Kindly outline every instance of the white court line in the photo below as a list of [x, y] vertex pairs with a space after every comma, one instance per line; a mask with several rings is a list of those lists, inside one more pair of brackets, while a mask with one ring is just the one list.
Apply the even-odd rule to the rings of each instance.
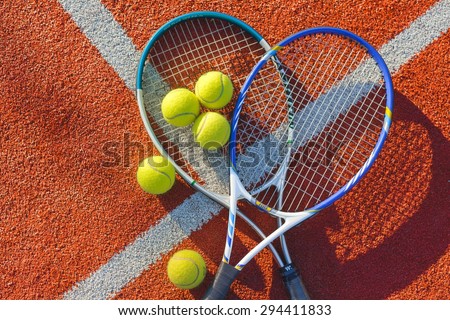
[[120, 24], [115, 21], [111, 12], [106, 9], [100, 0], [58, 0], [64, 10], [68, 13], [88, 39], [99, 51], [101, 55], [116, 72], [130, 90], [135, 90], [135, 77], [140, 54], [134, 45], [132, 41], [126, 34]]
[[[64, 294], [64, 299], [106, 299], [111, 298], [130, 282], [136, 278], [152, 264], [193, 232], [199, 229], [222, 208], [198, 192], [185, 200], [185, 201], [120, 252], [116, 254], [104, 265], [94, 272], [86, 279], [79, 282], [72, 288]], [[113, 68], [131, 90], [135, 89], [135, 72], [139, 58], [139, 53], [123, 29], [114, 19], [112, 15], [99, 0], [58, 0], [66, 12], [69, 13], [80, 29], [98, 50], [102, 56]], [[430, 8], [425, 14], [414, 21], [411, 25], [382, 47], [380, 52], [392, 73], [397, 71], [412, 58], [440, 36], [450, 28], [450, 0], [442, 0]]]
[[192, 232], [198, 229], [204, 224], [211, 219], [213, 215], [218, 213], [222, 207], [213, 201], [199, 193], [195, 193], [148, 230], [140, 235], [134, 242], [125, 247], [123, 251], [113, 256], [109, 261], [94, 272], [91, 276], [75, 285], [71, 290], [65, 293], [64, 299], [79, 299], [83, 300], [90, 299], [104, 299], [111, 298], [132, 280], [136, 278], [151, 265], [155, 263], [161, 256], [171, 250], [173, 246], [179, 243], [189, 236]]

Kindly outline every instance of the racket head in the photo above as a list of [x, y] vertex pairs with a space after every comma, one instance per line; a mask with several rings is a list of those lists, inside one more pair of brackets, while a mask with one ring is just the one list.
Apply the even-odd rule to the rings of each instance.
[[[308, 212], [312, 215], [333, 203], [351, 190], [368, 171], [374, 162], [386, 139], [390, 127], [393, 108], [393, 86], [388, 68], [379, 53], [368, 43], [360, 37], [346, 30], [328, 27], [322, 27], [305, 30], [288, 37], [270, 50], [257, 64], [249, 75], [239, 94], [233, 116], [230, 143], [230, 158], [232, 175], [236, 175], [239, 186], [244, 197], [264, 211], [273, 215], [285, 217], [295, 216], [300, 212]], [[283, 180], [283, 203], [280, 210], [273, 209], [277, 197], [275, 187]]]
[[161, 154], [169, 159], [183, 179], [207, 195], [213, 195], [222, 199], [229, 194], [229, 175], [228, 148], [224, 147], [215, 152], [203, 150], [194, 140], [191, 129], [192, 125], [180, 128], [173, 127], [164, 120], [161, 111], [161, 101], [170, 90], [181, 87], [187, 88], [193, 91], [196, 80], [205, 72], [214, 70], [223, 72], [231, 78], [235, 89], [232, 101], [226, 108], [217, 111], [221, 113], [229, 120], [237, 97], [237, 93], [251, 69], [270, 47], [258, 32], [245, 23], [236, 18], [222, 13], [206, 11], [198, 11], [177, 17], [162, 26], [147, 43], [142, 53], [137, 72], [136, 83], [136, 94], [142, 120], [155, 146]]

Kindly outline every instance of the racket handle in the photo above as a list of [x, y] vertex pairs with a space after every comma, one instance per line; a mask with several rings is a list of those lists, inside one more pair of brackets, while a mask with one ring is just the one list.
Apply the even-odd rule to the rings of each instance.
[[295, 267], [292, 263], [284, 266], [285, 267], [280, 268], [280, 272], [284, 283], [292, 300], [308, 300], [310, 299], [308, 294], [300, 277], [297, 272]]
[[231, 265], [222, 261], [217, 272], [213, 283], [208, 289], [202, 300], [221, 300], [225, 299], [231, 285], [236, 278], [240, 271]]

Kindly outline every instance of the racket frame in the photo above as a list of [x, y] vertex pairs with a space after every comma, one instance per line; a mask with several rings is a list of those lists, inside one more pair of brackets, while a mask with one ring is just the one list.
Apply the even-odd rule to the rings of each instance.
[[[209, 18], [223, 20], [235, 25], [251, 35], [260, 45], [266, 52], [272, 48], [263, 37], [251, 27], [242, 21], [229, 15], [217, 12], [209, 11], [196, 11], [175, 18], [169, 21], [159, 28], [147, 43], [141, 55], [137, 70], [136, 81], [136, 98], [138, 103], [140, 114], [146, 130], [160, 154], [168, 159], [182, 179], [192, 187], [225, 208], [230, 208], [230, 199], [229, 195], [225, 195], [210, 191], [205, 188], [182, 169], [166, 151], [160, 142], [151, 125], [145, 106], [143, 84], [142, 80], [147, 59], [151, 49], [158, 40], [169, 30], [176, 25], [185, 21], [194, 19]], [[306, 291], [289, 254], [283, 234], [280, 239], [282, 251], [284, 256], [284, 261], [278, 252], [271, 243], [268, 245], [276, 262], [279, 266], [282, 277], [291, 299], [304, 299], [308, 298]], [[248, 224], [257, 234], [262, 240], [267, 237], [260, 228], [248, 217], [243, 213], [236, 209], [236, 214]]]
[[[362, 178], [370, 169], [383, 146], [392, 122], [393, 100], [394, 91], [391, 77], [388, 67], [379, 53], [365, 40], [349, 31], [331, 27], [318, 27], [298, 32], [284, 39], [265, 54], [263, 58], [259, 61], [247, 78], [239, 94], [232, 119], [230, 145], [230, 206], [227, 236], [223, 260], [212, 286], [206, 295], [204, 299], [225, 299], [230, 286], [239, 273], [252, 258], [275, 239], [294, 227], [317, 214], [321, 210], [329, 206], [349, 192]], [[237, 161], [236, 148], [237, 144], [236, 137], [240, 114], [242, 110], [246, 95], [254, 79], [263, 66], [276, 57], [277, 53], [290, 43], [302, 37], [320, 33], [332, 34], [349, 38], [364, 47], [377, 64], [385, 81], [386, 97], [386, 105], [383, 123], [378, 139], [369, 157], [355, 175], [336, 192], [326, 199], [301, 212], [287, 212], [270, 207], [260, 202], [249, 192], [245, 188], [239, 178], [236, 167]], [[270, 234], [251, 250], [234, 266], [229, 264], [230, 260], [234, 235], [234, 221], [236, 220], [237, 200], [243, 198], [264, 212], [275, 217], [280, 218], [284, 221], [281, 226]], [[286, 169], [287, 161], [284, 161], [273, 178], [257, 189], [261, 191], [272, 185], [276, 187], [281, 172]]]

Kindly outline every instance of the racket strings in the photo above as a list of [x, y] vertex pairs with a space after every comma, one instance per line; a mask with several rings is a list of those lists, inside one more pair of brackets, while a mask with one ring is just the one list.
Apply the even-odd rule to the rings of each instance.
[[[237, 27], [221, 21], [217, 22], [213, 21], [214, 26], [196, 21], [190, 20], [184, 24], [175, 26], [170, 30], [164, 36], [155, 46], [151, 53], [150, 57], [153, 65], [157, 65], [162, 72], [166, 75], [169, 81], [171, 77], [177, 80], [174, 85], [185, 86], [192, 86], [195, 82], [197, 78], [192, 76], [194, 70], [195, 77], [207, 70], [211, 69], [221, 58], [228, 56], [230, 52], [236, 51], [235, 46], [239, 48], [245, 48], [250, 46], [249, 37], [244, 35]], [[186, 78], [191, 78], [190, 84], [186, 84]]]
[[[333, 175], [321, 174], [319, 170], [314, 173], [314, 179], [306, 179], [300, 187], [296, 187], [303, 178], [294, 172], [287, 179], [294, 179], [291, 192], [285, 196], [288, 199], [293, 196], [292, 192], [301, 192], [302, 196], [299, 200], [299, 203], [304, 203], [302, 206], [306, 208], [310, 207], [319, 201], [328, 197], [347, 182], [364, 164], [364, 163], [377, 141], [378, 133], [376, 135], [370, 134], [371, 129], [367, 126], [359, 126], [353, 133], [344, 137], [340, 146], [336, 149], [338, 154], [334, 155], [345, 157], [344, 162], [338, 158], [333, 162], [335, 167]], [[313, 163], [318, 163], [320, 159], [321, 155], [317, 152], [315, 156], [308, 160]], [[357, 115], [352, 115], [353, 121], [354, 123], [359, 116]], [[313, 187], [315, 188], [310, 192], [305, 192], [304, 189], [310, 189]], [[364, 136], [364, 139], [359, 139], [360, 136]], [[359, 130], [363, 128], [367, 129], [365, 131]], [[371, 135], [375, 139], [370, 139]], [[340, 130], [341, 126], [337, 129]]]
[[[276, 74], [273, 70], [264, 70], [264, 76], [262, 71], [257, 81], [261, 83], [261, 86], [257, 85], [254, 86], [256, 93], [252, 92], [253, 99], [254, 103], [247, 103], [248, 107], [240, 114], [250, 114], [251, 119], [254, 119], [253, 123], [246, 123], [247, 130], [242, 130], [247, 137], [256, 137], [255, 132], [260, 132], [265, 120], [270, 119], [271, 121], [275, 121], [275, 117], [273, 116], [273, 112], [280, 112], [276, 108], [272, 108], [272, 113], [263, 119], [262, 118], [261, 114], [265, 114], [259, 110], [260, 101], [271, 101], [266, 104], [273, 106], [289, 103], [283, 94], [286, 90], [286, 86], [280, 80], [280, 76]], [[305, 77], [302, 72], [298, 77], [294, 76], [298, 73], [299, 64], [291, 72], [291, 77], [285, 81], [292, 87], [298, 86], [301, 78]], [[321, 62], [323, 66], [324, 61], [320, 62], [316, 59], [313, 64], [312, 68], [310, 68], [306, 78], [311, 78], [313, 83], [318, 82], [311, 75], [314, 69], [321, 69], [315, 65]], [[302, 99], [298, 104], [301, 106], [310, 100], [304, 94]], [[277, 114], [278, 118], [285, 120], [285, 114]], [[280, 63], [279, 69], [285, 69], [288, 67]], [[259, 180], [254, 176], [246, 179], [255, 181]], [[292, 99], [298, 103], [300, 97], [296, 96]], [[302, 94], [305, 90], [297, 90], [298, 95]], [[255, 175], [262, 172], [255, 170]], [[267, 90], [267, 87], [274, 88], [273, 90]], [[309, 59], [313, 59], [313, 55], [309, 55]], [[317, 73], [314, 77], [317, 77], [321, 74]], [[269, 128], [267, 131], [273, 130], [273, 128]], [[307, 65], [312, 63], [309, 60]], [[284, 110], [289, 110], [287, 106]], [[250, 100], [247, 96], [247, 101]], [[333, 51], [330, 49], [329, 53]]]
[[[300, 204], [304, 201], [303, 207], [307, 208], [328, 197], [335, 192], [354, 176], [354, 175], [364, 163], [376, 143], [376, 139], [373, 139], [370, 143], [367, 139], [367, 130], [361, 132], [359, 128], [340, 140], [343, 141], [336, 150], [334, 165], [334, 172], [331, 174], [326, 173], [321, 174], [319, 170], [314, 173], [314, 179], [306, 180], [306, 184], [294, 192], [300, 192], [304, 189], [308, 189], [315, 188], [310, 192], [304, 192], [299, 200]], [[292, 185], [296, 186], [302, 177], [297, 175]], [[320, 156], [317, 152], [316, 157], [309, 161], [313, 163], [317, 163]], [[359, 115], [349, 116], [355, 122]], [[339, 156], [344, 157], [345, 162], [338, 158]], [[342, 130], [340, 125], [336, 131]], [[287, 197], [288, 199], [293, 194], [288, 194]], [[356, 125], [349, 124], [355, 129]], [[360, 139], [361, 136], [366, 138]], [[368, 129], [370, 127], [362, 127]]]
[[[170, 90], [179, 87], [184, 87], [193, 91], [195, 83], [200, 75], [208, 71], [217, 70], [229, 75], [236, 89], [240, 87], [253, 66], [265, 52], [264, 48], [249, 34], [236, 25], [220, 19], [207, 19], [191, 19], [174, 26], [159, 37], [149, 53], [143, 76], [143, 88], [145, 108], [153, 130], [159, 141], [169, 156], [190, 176], [209, 190], [221, 194], [229, 194], [229, 167], [226, 146], [215, 152], [203, 150], [194, 140], [191, 130], [191, 126], [179, 128], [172, 126], [165, 121], [161, 112], [161, 101]], [[219, 111], [229, 118], [235, 97], [228, 107]]]
[[[357, 62], [357, 58], [353, 56], [353, 48], [338, 48], [330, 47], [328, 50], [319, 52], [319, 57], [325, 57], [322, 59], [314, 59], [313, 65], [309, 68], [309, 64], [305, 64], [302, 71], [296, 81], [299, 82], [306, 70], [307, 75], [310, 80], [307, 90], [312, 98], [316, 96], [316, 92], [322, 93], [324, 89], [332, 86], [332, 82], [337, 78], [343, 77], [342, 70], [336, 70], [344, 59], [344, 64], [351, 60]], [[292, 168], [287, 175], [286, 180], [291, 181], [291, 187], [282, 200], [282, 208], [288, 211], [298, 211], [293, 207], [294, 203], [290, 199], [298, 194], [303, 195], [296, 201], [295, 206], [299, 203], [306, 207], [310, 206], [310, 201], [323, 197], [325, 191], [331, 192], [333, 188], [329, 186], [330, 178], [325, 174], [318, 170], [314, 177], [316, 179], [310, 179], [307, 189], [315, 188], [311, 191], [301, 192], [305, 187], [304, 183], [298, 187], [300, 183], [300, 177]], [[303, 132], [310, 132], [314, 123], [323, 122], [316, 115], [320, 115], [310, 108], [307, 117], [310, 121], [303, 123], [308, 126], [293, 127], [296, 134], [293, 138], [294, 142], [300, 140], [299, 134]], [[327, 152], [319, 152], [317, 149], [316, 152], [308, 152], [306, 160], [312, 165], [319, 165], [323, 159], [318, 159], [327, 156]], [[311, 98], [306, 101], [306, 97], [303, 97], [301, 105], [306, 105], [311, 102]], [[332, 68], [327, 67], [326, 61], [331, 60], [337, 62], [332, 64]], [[330, 121], [331, 113], [326, 114], [324, 111], [322, 115], [327, 115], [326, 124]], [[322, 148], [324, 141], [315, 141], [315, 143]], [[331, 159], [324, 159], [328, 164]], [[308, 174], [306, 174], [306, 181], [308, 181]], [[297, 100], [297, 95], [292, 99]], [[321, 104], [319, 108], [324, 108]], [[300, 66], [297, 64], [296, 69]]]
[[[239, 125], [238, 134], [236, 139], [239, 144], [237, 148], [241, 148], [240, 153], [242, 157], [238, 158], [239, 175], [247, 190], [257, 189], [260, 184], [271, 177], [266, 175], [272, 171], [271, 169], [278, 164], [280, 156], [286, 153], [286, 146], [280, 143], [276, 140], [286, 140], [283, 136], [286, 132], [282, 130], [275, 132], [272, 127], [278, 127], [287, 126], [287, 109], [279, 110], [273, 106], [280, 104], [285, 104], [286, 97], [284, 93], [284, 87], [277, 85], [280, 80], [275, 66], [270, 64], [258, 74], [258, 79], [255, 79], [255, 84], [246, 99], [247, 103], [241, 113], [242, 123], [246, 126]], [[264, 109], [260, 108], [263, 100], [266, 105], [271, 106]], [[267, 179], [262, 179], [266, 176]]]
[[[248, 152], [264, 154], [260, 142], [271, 137], [276, 145], [269, 153], [270, 161], [266, 161], [263, 165], [258, 164], [254, 170], [238, 167], [241, 181], [251, 190], [256, 190], [258, 200], [267, 205], [273, 206], [281, 201], [281, 209], [288, 212], [298, 212], [311, 207], [329, 197], [348, 182], [366, 162], [378, 140], [383, 123], [386, 95], [383, 79], [380, 69], [361, 45], [345, 38], [329, 35], [308, 40], [307, 46], [299, 40], [282, 50], [277, 56], [280, 61], [279, 69], [287, 69], [283, 77], [271, 75], [273, 68], [267, 63], [255, 78], [246, 95], [241, 115], [246, 115], [238, 124], [238, 135], [239, 155], [244, 159]], [[270, 127], [266, 122], [264, 132], [255, 127], [258, 122], [245, 120], [264, 112], [270, 116]], [[279, 199], [278, 192], [274, 192], [274, 188], [269, 188], [273, 183], [283, 187], [283, 199]], [[289, 166], [285, 173], [281, 170], [285, 161], [288, 156]], [[287, 120], [287, 109], [291, 113], [292, 121]], [[256, 136], [242, 138], [240, 137], [249, 133]], [[288, 138], [292, 136], [292, 144], [288, 143]], [[280, 91], [285, 93], [276, 98]], [[254, 141], [249, 146], [247, 141]]]
[[[283, 80], [281, 76], [274, 71], [271, 64], [265, 66], [265, 68], [258, 73], [258, 78], [254, 80], [255, 84], [252, 88], [251, 97], [246, 97], [247, 103], [240, 115], [249, 115], [253, 119], [258, 119], [263, 112], [260, 111], [261, 101], [267, 101], [264, 109], [269, 109], [268, 118], [272, 127], [267, 128], [265, 132], [261, 132], [261, 126], [263, 121], [257, 120], [252, 123], [247, 121], [243, 127], [240, 122], [239, 132], [241, 136], [251, 137], [255, 140], [269, 141], [265, 146], [272, 144], [273, 137], [267, 133], [276, 132], [280, 138], [279, 141], [284, 141], [288, 134], [287, 119], [283, 111], [287, 111], [291, 108], [285, 94], [286, 88], [285, 82], [291, 87], [297, 87], [301, 78], [311, 78], [311, 83], [317, 83], [316, 77], [324, 77], [325, 73], [314, 72], [315, 69], [321, 70], [325, 62], [318, 59], [314, 59], [314, 55], [309, 55], [306, 66], [311, 65], [311, 68], [304, 68], [300, 71], [300, 64], [293, 65], [290, 61], [284, 62], [277, 62], [281, 64], [278, 69], [284, 69], [289, 71], [290, 76]], [[241, 170], [243, 165], [239, 166], [242, 178], [241, 181], [259, 181], [259, 184], [251, 185], [246, 185], [250, 189], [259, 189], [260, 185], [264, 185], [273, 177], [266, 171], [272, 172], [276, 172], [278, 167], [282, 162], [287, 151], [280, 154], [277, 163], [278, 166], [274, 169], [270, 167], [272, 159], [278, 155], [272, 151], [268, 159], [267, 154], [267, 147], [261, 157], [265, 163], [256, 170]], [[302, 106], [311, 99], [305, 95], [298, 105]], [[333, 52], [330, 48], [326, 54], [322, 50], [319, 55], [327, 57]], [[280, 120], [286, 123], [284, 130], [280, 130], [279, 125]], [[291, 96], [293, 101], [298, 102], [299, 96]], [[267, 137], [259, 137], [255, 133], [267, 135]], [[283, 105], [280, 114], [280, 109], [277, 105]], [[298, 94], [305, 90], [297, 90]], [[250, 173], [243, 176], [246, 171]], [[308, 89], [310, 92], [315, 90]]]
[[[294, 210], [293, 206], [301, 203], [304, 208], [310, 207], [316, 203], [328, 197], [339, 189], [348, 179], [352, 177], [363, 164], [368, 154], [367, 152], [361, 153], [358, 144], [354, 149], [354, 153], [350, 155], [351, 162], [347, 161], [344, 167], [339, 169], [335, 169], [334, 175], [329, 173], [323, 168], [315, 171], [312, 179], [308, 179], [309, 175], [306, 172], [306, 179], [298, 175], [293, 169], [287, 179], [292, 181], [292, 188], [286, 196], [286, 200], [299, 194], [302, 195], [296, 204], [292, 204], [287, 210]], [[348, 98], [344, 93], [354, 88], [350, 88], [348, 83], [339, 96], [339, 91], [336, 91], [334, 95], [330, 97], [330, 101], [336, 101], [336, 105], [341, 106], [338, 110], [339, 114], [345, 114], [344, 121], [337, 120], [334, 124], [332, 131], [326, 133], [326, 135], [332, 135], [324, 140], [337, 141], [341, 148], [353, 145], [344, 141], [356, 141], [357, 136], [361, 137], [366, 135], [367, 126], [362, 126], [366, 130], [360, 131], [361, 124], [358, 122], [368, 114], [369, 110], [360, 108], [356, 109], [349, 108], [346, 115], [343, 111], [355, 103], [356, 99], [351, 97], [351, 101], [343, 100]], [[342, 51], [340, 62], [343, 56], [347, 56], [345, 74], [340, 70], [336, 73], [337, 64], [330, 74], [323, 87], [328, 87], [333, 73], [339, 78], [343, 76], [348, 76], [349, 71], [354, 69], [355, 65], [359, 65], [360, 58], [366, 59], [366, 56], [361, 57], [359, 49], [358, 54], [350, 61], [348, 52]], [[320, 165], [323, 160], [326, 164], [330, 164], [336, 152], [308, 152], [308, 164]], [[303, 124], [309, 124], [307, 131], [301, 128], [296, 132], [308, 132], [317, 123], [329, 123], [333, 121], [333, 113], [329, 112], [326, 118], [327, 113], [323, 112], [322, 114], [316, 113], [311, 109], [311, 113], [317, 116], [321, 116], [325, 121], [315, 117]], [[342, 171], [342, 173], [347, 173], [347, 179], [342, 179], [342, 176], [336, 176], [336, 171]], [[354, 96], [358, 97], [364, 96], [360, 89]], [[315, 144], [323, 148], [323, 142], [315, 140]], [[333, 137], [332, 134], [338, 134], [343, 131], [347, 136], [341, 134], [340, 137]], [[371, 147], [366, 149], [370, 153], [376, 141], [376, 138]], [[362, 158], [364, 159], [354, 166], [353, 162]], [[352, 114], [353, 111], [362, 112], [366, 112], [360, 115], [356, 113]], [[347, 130], [346, 127], [352, 128], [352, 131]], [[335, 166], [338, 167], [340, 163], [336, 162]], [[345, 148], [343, 153], [348, 154]], [[303, 189], [310, 190], [304, 193]], [[323, 108], [322, 103], [319, 108]], [[325, 146], [325, 148], [330, 148], [330, 146]], [[352, 168], [346, 167], [352, 165]], [[327, 159], [327, 155], [331, 157]], [[358, 157], [355, 152], [358, 152]]]

